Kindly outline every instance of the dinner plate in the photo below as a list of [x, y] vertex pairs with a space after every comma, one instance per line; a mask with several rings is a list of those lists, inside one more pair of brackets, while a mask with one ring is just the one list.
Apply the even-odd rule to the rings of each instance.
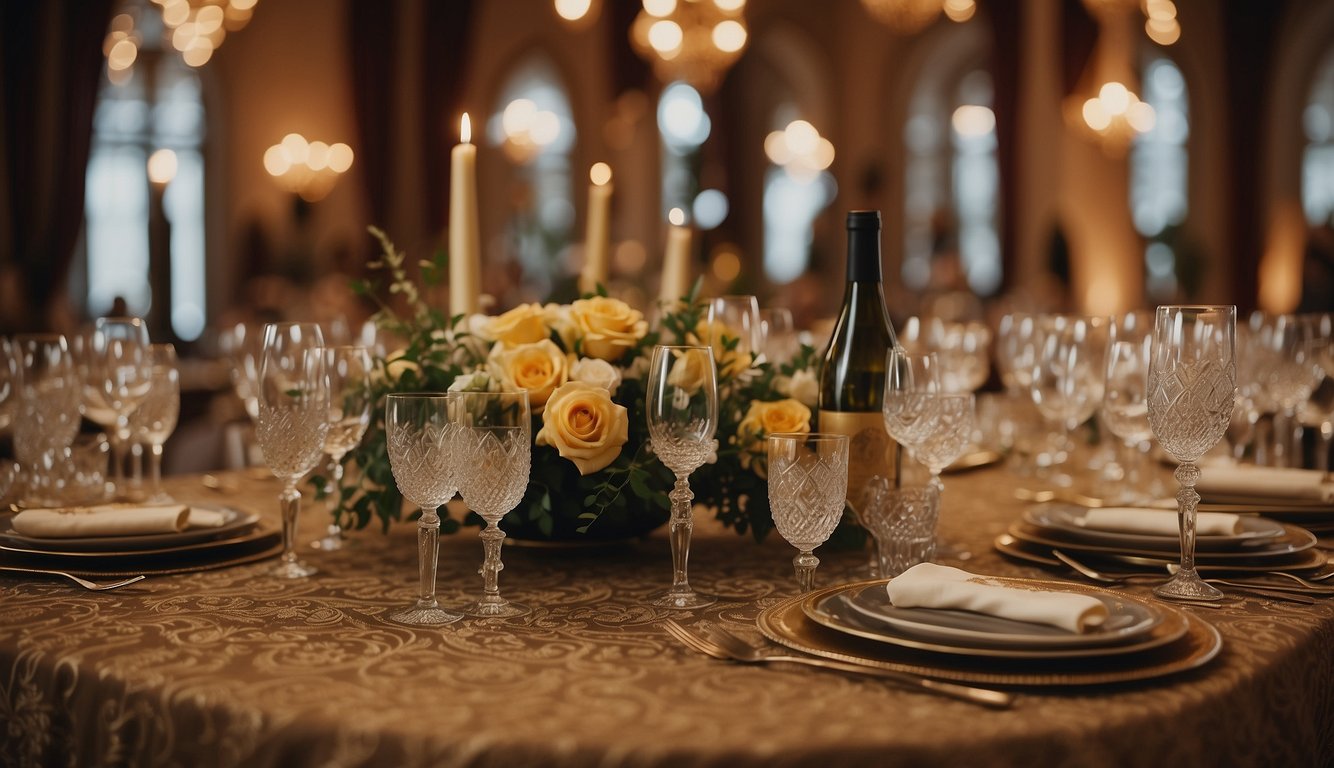
[[77, 550], [36, 549], [0, 542], [0, 552], [42, 559], [49, 563], [68, 563], [101, 560], [152, 561], [159, 559], [168, 559], [199, 554], [250, 543], [256, 540], [273, 535], [273, 532], [253, 526], [248, 530], [235, 536], [173, 546], [148, 549], [104, 550], [89, 551]]
[[1171, 606], [1161, 606], [1168, 619], [1157, 629], [1179, 621], [1185, 623], [1185, 632], [1175, 641], [1139, 652], [1095, 657], [1084, 656], [1068, 658], [1040, 654], [1030, 658], [1011, 658], [935, 653], [863, 638], [820, 625], [807, 615], [801, 605], [810, 598], [818, 599], [844, 585], [789, 599], [763, 610], [755, 621], [760, 632], [773, 642], [801, 653], [882, 669], [971, 684], [1033, 688], [1060, 688], [1117, 684], [1151, 680], [1199, 668], [1214, 659], [1222, 648], [1222, 637], [1215, 628], [1195, 616]]
[[[50, 569], [54, 567], [74, 575], [90, 578], [118, 578], [139, 575], [164, 575], [197, 572], [224, 568], [266, 560], [280, 555], [283, 549], [280, 530], [258, 530], [221, 542], [208, 542], [210, 546], [187, 545], [186, 552], [166, 555], [156, 552], [138, 553], [133, 557], [108, 557], [54, 558], [48, 553], [25, 554], [8, 551], [0, 546], [0, 564], [23, 568]], [[18, 578], [22, 574], [11, 574]]]
[[[1285, 525], [1283, 536], [1260, 541], [1244, 549], [1216, 551], [1196, 551], [1197, 562], [1213, 564], [1257, 562], [1284, 558], [1311, 549], [1316, 543], [1316, 537], [1310, 532], [1298, 527]], [[1055, 548], [1108, 555], [1127, 555], [1176, 560], [1179, 551], [1176, 547], [1169, 550], [1093, 543], [1066, 534], [1058, 530], [1038, 527], [1027, 523], [1016, 523], [1010, 527], [1009, 533], [1017, 538]]]
[[14, 532], [12, 525], [12, 516], [7, 515], [0, 519], [0, 542], [24, 549], [66, 554], [77, 552], [122, 552], [156, 550], [164, 550], [193, 543], [238, 536], [254, 528], [260, 518], [257, 513], [234, 508], [192, 504], [191, 508], [223, 513], [224, 522], [220, 527], [192, 528], [177, 532], [116, 536], [45, 538], [25, 536]]
[[[960, 646], [1040, 649], [1051, 648], [1083, 648], [1125, 642], [1148, 633], [1164, 619], [1161, 612], [1150, 606], [1111, 595], [1098, 594], [1092, 595], [1108, 608], [1108, 617], [1102, 625], [1087, 632], [1076, 633], [1054, 626], [1014, 620], [963, 610], [944, 610], [924, 608], [903, 608], [894, 606], [885, 587], [874, 586], [859, 590], [836, 593], [830, 600], [838, 600], [872, 624], [884, 626], [898, 633]], [[1008, 582], [1004, 586], [1015, 587], [1016, 583]]]
[[[842, 595], [853, 590], [877, 586], [883, 591], [886, 580], [831, 588], [814, 593], [801, 603], [801, 608], [812, 621], [829, 629], [863, 639], [894, 646], [939, 654], [974, 657], [1039, 660], [1097, 657], [1140, 652], [1172, 642], [1186, 632], [1184, 625], [1169, 612], [1156, 613], [1161, 619], [1139, 637], [1123, 643], [1076, 647], [1011, 647], [966, 641], [918, 636], [870, 619], [848, 606]], [[1078, 592], [1102, 597], [1107, 591], [1082, 585], [1062, 583], [1056, 586], [1065, 591]], [[1024, 584], [1039, 588], [1050, 588], [1051, 582], [1003, 579], [1010, 585]], [[1130, 602], [1135, 598], [1111, 595], [1112, 599], [1123, 603]]]
[[[1290, 558], [1254, 564], [1235, 562], [1220, 564], [1203, 563], [1197, 560], [1196, 568], [1203, 575], [1222, 575], [1242, 573], [1258, 573], [1278, 571], [1296, 573], [1307, 573], [1321, 570], [1327, 563], [1327, 557], [1318, 550], [1312, 549], [1295, 554]], [[1161, 574], [1167, 580], [1166, 565], [1179, 563], [1178, 557], [1149, 557], [1085, 552], [1079, 557], [1097, 563], [1098, 569], [1120, 574]], [[992, 542], [995, 549], [1005, 555], [1026, 562], [1068, 569], [1066, 565], [1053, 556], [1051, 546], [1025, 541], [1005, 532]], [[1074, 551], [1072, 547], [1063, 546], [1056, 548]]]
[[[1088, 508], [1070, 504], [1046, 504], [1026, 508], [1022, 519], [1035, 527], [1057, 531], [1063, 534], [1093, 543], [1122, 548], [1128, 547], [1159, 550], [1166, 549], [1176, 552], [1179, 548], [1179, 534], [1162, 535], [1111, 531], [1085, 527], [1083, 523]], [[1253, 547], [1264, 548], [1287, 532], [1280, 522], [1247, 514], [1240, 517], [1241, 532], [1237, 534], [1196, 535], [1197, 551], [1238, 550]]]
[[963, 472], [992, 465], [998, 463], [1004, 458], [1002, 454], [993, 450], [977, 450], [966, 453], [941, 471], [949, 474]]

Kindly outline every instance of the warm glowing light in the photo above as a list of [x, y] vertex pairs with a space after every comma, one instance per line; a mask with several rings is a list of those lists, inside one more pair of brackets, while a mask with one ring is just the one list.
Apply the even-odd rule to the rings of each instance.
[[353, 160], [352, 148], [343, 143], [328, 144], [322, 141], [309, 141], [299, 134], [289, 133], [277, 144], [270, 146], [263, 155], [264, 168], [285, 190], [298, 194], [302, 199], [312, 202], [320, 200], [330, 192], [341, 174], [349, 169]]
[[170, 0], [162, 7], [162, 16], [164, 25], [170, 29], [176, 28], [187, 21], [190, 15], [190, 8], [189, 3], [184, 0]]
[[460, 135], [461, 143], [467, 144], [471, 142], [472, 132], [470, 119], [468, 113], [464, 112], [461, 119]]
[[962, 105], [954, 111], [951, 121], [954, 131], [962, 136], [973, 137], [978, 137], [986, 135], [994, 131], [996, 122], [994, 112], [986, 106], [972, 105]]
[[765, 139], [764, 148], [766, 155], [774, 164], [784, 168], [791, 176], [800, 179], [809, 179], [831, 166], [835, 156], [834, 146], [826, 138], [822, 137], [813, 125], [803, 120], [794, 120], [784, 130], [771, 132]]
[[769, 133], [766, 137], [764, 144], [764, 150], [770, 161], [776, 165], [786, 165], [790, 160], [791, 156], [788, 150], [785, 132], [780, 130]]
[[537, 111], [536, 103], [528, 99], [516, 99], [507, 104], [502, 114], [502, 129], [507, 136], [513, 136], [527, 132]]
[[554, 0], [554, 7], [557, 14], [563, 19], [567, 21], [578, 21], [582, 19], [588, 14], [592, 4], [591, 0]]
[[952, 21], [960, 23], [967, 21], [975, 15], [976, 9], [976, 3], [972, 0], [945, 0], [942, 9], [945, 15]]
[[785, 138], [788, 149], [792, 155], [805, 155], [814, 152], [819, 140], [819, 133], [809, 122], [802, 120], [795, 120], [788, 125], [785, 132]]
[[221, 28], [225, 15], [223, 8], [215, 5], [208, 5], [199, 8], [195, 15], [195, 22], [198, 33], [206, 35]]
[[113, 33], [119, 33], [123, 36], [128, 35], [134, 30], [134, 22], [133, 17], [128, 14], [122, 13], [114, 17], [111, 21], [109, 29]]
[[668, 215], [668, 222], [674, 226], [683, 226], [685, 223], [685, 216], [684, 211], [680, 208], [672, 208]]
[[667, 20], [661, 20], [654, 23], [649, 29], [648, 38], [650, 45], [658, 52], [663, 55], [676, 51], [681, 46], [683, 35], [681, 27], [673, 21]]
[[293, 164], [305, 164], [308, 158], [309, 149], [309, 145], [306, 139], [298, 133], [290, 133], [283, 137], [281, 144], [287, 156]]
[[1156, 113], [1152, 106], [1146, 102], [1136, 101], [1127, 109], [1126, 118], [1131, 127], [1141, 134], [1151, 131], [1156, 123]]
[[1177, 12], [1175, 4], [1172, 0], [1146, 0], [1143, 4], [1143, 9], [1146, 16], [1151, 20], [1160, 19], [1175, 19]]
[[1103, 131], [1110, 127], [1111, 119], [1099, 98], [1091, 98], [1084, 103], [1082, 111], [1083, 117], [1087, 125], [1095, 131]]
[[120, 40], [113, 45], [107, 56], [108, 67], [113, 70], [122, 70], [129, 69], [135, 62], [138, 52], [138, 47], [133, 40], [126, 38]]
[[744, 26], [733, 20], [725, 20], [715, 26], [712, 33], [713, 44], [720, 50], [729, 53], [737, 52], [744, 48], [747, 40], [747, 32]]
[[670, 15], [675, 12], [677, 3], [676, 0], [643, 0], [643, 7], [646, 13], [655, 17], [662, 18]]
[[1179, 40], [1181, 33], [1181, 28], [1176, 18], [1162, 19], [1151, 18], [1145, 22], [1145, 33], [1155, 42], [1161, 45], [1168, 46], [1173, 44]]
[[325, 142], [319, 141], [309, 143], [308, 150], [307, 165], [311, 170], [316, 171], [324, 170], [328, 166], [330, 147]]
[[194, 43], [186, 50], [182, 52], [182, 59], [188, 65], [192, 67], [199, 67], [206, 63], [211, 57], [215, 49], [213, 43], [208, 38], [200, 37], [195, 39]]
[[715, 6], [720, 10], [726, 13], [736, 13], [744, 8], [746, 0], [714, 0]]
[[1099, 91], [1099, 99], [1107, 112], [1112, 115], [1123, 115], [1129, 107], [1132, 96], [1126, 87], [1121, 83], [1113, 81], [1104, 84]]
[[719, 247], [714, 253], [711, 265], [712, 272], [717, 279], [724, 283], [729, 283], [739, 277], [742, 266], [740, 256], [732, 246], [725, 245]]
[[229, 0], [230, 6], [240, 10], [252, 10], [256, 4], [257, 0]]
[[178, 167], [178, 160], [175, 152], [169, 149], [159, 149], [150, 156], [147, 163], [147, 172], [150, 182], [156, 185], [163, 186], [169, 183], [177, 173]]
[[590, 179], [593, 184], [600, 186], [608, 184], [612, 178], [612, 169], [606, 162], [597, 162], [590, 167]]
[[265, 151], [263, 158], [264, 165], [267, 172], [274, 177], [279, 177], [285, 174], [290, 170], [292, 163], [282, 145], [278, 144], [270, 147]]
[[329, 150], [329, 155], [328, 168], [336, 173], [343, 173], [347, 171], [352, 164], [354, 157], [353, 152], [347, 144], [339, 142], [332, 145]]

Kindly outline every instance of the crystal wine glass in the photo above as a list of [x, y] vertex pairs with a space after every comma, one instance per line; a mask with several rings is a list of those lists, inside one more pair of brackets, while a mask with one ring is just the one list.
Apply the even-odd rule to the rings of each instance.
[[[1041, 333], [1032, 370], [1031, 395], [1043, 417], [1060, 432], [1063, 446], [1052, 459], [1051, 465], [1054, 469], [1070, 457], [1074, 444], [1070, 434], [1095, 413], [1102, 397], [1105, 359], [1105, 341], [1098, 338], [1100, 330], [1092, 317], [1053, 316]], [[1073, 477], [1059, 470], [1048, 479], [1058, 485], [1072, 485]]]
[[743, 367], [738, 363], [750, 363], [759, 349], [761, 340], [758, 301], [754, 295], [730, 295], [713, 298], [708, 305], [707, 322], [709, 338], [703, 340], [712, 346], [716, 360], [726, 371]]
[[15, 415], [13, 440], [16, 459], [22, 469], [26, 487], [25, 501], [36, 504], [55, 504], [60, 502], [59, 470], [65, 454], [78, 431], [80, 388], [65, 336], [56, 334], [16, 335], [13, 353], [16, 359], [18, 404]]
[[1166, 306], [1157, 307], [1148, 378], [1148, 409], [1150, 425], [1162, 448], [1180, 463], [1174, 474], [1181, 487], [1178, 493], [1181, 555], [1181, 566], [1176, 575], [1153, 591], [1160, 597], [1217, 600], [1223, 593], [1202, 581], [1194, 569], [1196, 511], [1200, 497], [1194, 488], [1200, 474], [1196, 462], [1223, 437], [1232, 415], [1235, 396], [1235, 306]]
[[458, 486], [465, 503], [484, 520], [486, 526], [480, 533], [484, 548], [482, 597], [462, 609], [465, 615], [483, 617], [508, 617], [525, 615], [531, 611], [527, 606], [501, 598], [498, 585], [499, 572], [503, 569], [500, 550], [506, 534], [498, 527], [501, 519], [521, 502], [529, 483], [531, 463], [531, 418], [527, 390], [507, 392], [449, 392], [450, 417], [458, 431]]
[[135, 440], [149, 447], [149, 471], [150, 493], [148, 501], [152, 503], [171, 503], [174, 499], [163, 490], [161, 483], [161, 466], [164, 444], [177, 426], [180, 407], [180, 390], [177, 358], [174, 347], [169, 344], [153, 344], [149, 346], [147, 362], [150, 372], [150, 384], [149, 393], [131, 415], [130, 422], [131, 430]]
[[779, 307], [775, 308], [765, 308], [758, 311], [760, 348], [765, 358], [776, 366], [790, 362], [799, 349], [800, 345], [794, 324], [794, 319], [790, 309]]
[[1300, 407], [1306, 403], [1318, 381], [1315, 368], [1310, 364], [1307, 343], [1311, 328], [1301, 317], [1293, 315], [1281, 315], [1271, 318], [1263, 334], [1270, 356], [1264, 372], [1265, 387], [1276, 402], [1276, 410], [1273, 422], [1273, 457], [1275, 466], [1297, 467], [1301, 465], [1300, 455], [1298, 413]]
[[908, 451], [923, 441], [935, 428], [936, 397], [942, 389], [939, 363], [934, 353], [914, 354], [901, 347], [894, 347], [887, 352], [885, 387], [882, 410], [887, 432]]
[[670, 494], [671, 504], [670, 538], [673, 564], [673, 580], [671, 588], [654, 599], [653, 604], [662, 607], [688, 609], [706, 606], [715, 602], [715, 598], [695, 592], [688, 583], [687, 572], [689, 549], [693, 527], [691, 501], [693, 497], [688, 478], [716, 449], [714, 438], [718, 421], [718, 399], [717, 374], [712, 348], [695, 346], [659, 346], [654, 348], [650, 364], [646, 401], [647, 419], [652, 448], [659, 460], [676, 475], [675, 487]]
[[368, 350], [360, 346], [337, 346], [325, 348], [325, 365], [329, 383], [329, 429], [324, 442], [323, 451], [329, 457], [331, 476], [325, 486], [331, 520], [324, 537], [312, 543], [313, 548], [328, 551], [340, 549], [344, 544], [339, 517], [341, 485], [344, 472], [343, 457], [359, 444], [369, 425], [372, 395], [370, 375], [372, 363]]
[[316, 466], [321, 455], [328, 428], [329, 391], [324, 362], [324, 348], [319, 327], [312, 323], [276, 323], [265, 326], [263, 353], [259, 379], [257, 437], [266, 465], [285, 485], [280, 497], [283, 525], [283, 552], [280, 566], [273, 572], [278, 577], [292, 579], [308, 577], [317, 571], [298, 560], [295, 550], [295, 539], [301, 496], [296, 486], [300, 478]]
[[774, 524], [781, 536], [800, 551], [793, 561], [800, 592], [805, 593], [812, 589], [814, 574], [819, 561], [812, 551], [825, 542], [839, 523], [845, 503], [848, 478], [848, 436], [820, 433], [775, 433], [766, 438], [768, 495]]
[[126, 493], [124, 471], [126, 452], [132, 437], [129, 422], [130, 415], [148, 394], [151, 374], [147, 361], [149, 338], [146, 324], [138, 317], [103, 317], [95, 321], [88, 357], [89, 382], [94, 392], [93, 399], [114, 417], [107, 426], [112, 452], [112, 481], [117, 497]]
[[398, 489], [407, 500], [421, 509], [418, 525], [419, 596], [414, 604], [390, 614], [390, 620], [411, 625], [443, 625], [459, 620], [463, 615], [441, 608], [436, 598], [436, 583], [440, 519], [437, 510], [454, 496], [458, 486], [455, 429], [450, 420], [447, 395], [440, 393], [394, 393], [386, 397], [386, 442], [392, 471]]
[[18, 396], [17, 391], [18, 367], [14, 343], [7, 337], [0, 337], [0, 434], [8, 429], [12, 423], [17, 407]]
[[263, 352], [263, 327], [238, 323], [222, 331], [219, 341], [221, 350], [231, 363], [231, 378], [234, 390], [241, 401], [247, 414], [254, 423], [258, 420], [259, 370]]
[[943, 490], [943, 483], [940, 478], [942, 471], [961, 456], [970, 443], [974, 423], [975, 397], [972, 393], [938, 393], [931, 396], [934, 401], [932, 428], [924, 437], [908, 448], [913, 457], [926, 466], [931, 475], [931, 482]]
[[1151, 337], [1147, 335], [1130, 341], [1115, 341], [1108, 350], [1102, 411], [1103, 422], [1114, 436], [1121, 438], [1128, 458], [1121, 496], [1117, 501], [1124, 503], [1139, 504], [1151, 501], [1151, 496], [1140, 487], [1143, 480], [1141, 444], [1151, 439], [1153, 434], [1148, 421], [1147, 387]]

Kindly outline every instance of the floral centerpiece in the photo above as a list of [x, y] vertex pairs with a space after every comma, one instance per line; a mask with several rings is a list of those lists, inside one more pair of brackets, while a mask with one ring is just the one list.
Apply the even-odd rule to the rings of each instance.
[[[515, 538], [595, 541], [641, 535], [668, 520], [673, 476], [653, 455], [645, 418], [645, 374], [654, 344], [711, 344], [718, 369], [720, 413], [715, 457], [691, 476], [696, 504], [711, 508], [726, 525], [760, 539], [772, 528], [765, 481], [765, 435], [774, 432], [809, 432], [817, 391], [815, 351], [804, 345], [794, 359], [777, 365], [743, 353], [734, 330], [711, 323], [693, 291], [653, 329], [640, 311], [600, 292], [567, 304], [524, 304], [499, 315], [447, 316], [424, 300], [404, 256], [378, 229], [371, 229], [383, 252], [371, 265], [378, 277], [353, 286], [380, 306], [373, 320], [382, 331], [403, 341], [401, 348], [375, 359], [375, 410], [365, 440], [344, 459], [358, 467], [338, 491], [340, 524], [360, 528], [377, 518], [384, 529], [403, 515], [403, 503], [392, 476], [385, 444], [383, 397], [390, 392], [527, 389], [534, 418], [531, 479], [525, 497], [502, 525]], [[438, 282], [445, 266], [441, 257], [420, 264], [421, 280], [428, 285]], [[466, 521], [444, 518], [441, 531], [454, 532]]]

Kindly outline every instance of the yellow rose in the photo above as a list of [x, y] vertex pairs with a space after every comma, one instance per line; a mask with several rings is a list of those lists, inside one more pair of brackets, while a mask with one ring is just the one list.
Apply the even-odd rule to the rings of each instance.
[[582, 340], [583, 355], [613, 362], [621, 357], [647, 334], [648, 326], [641, 313], [620, 300], [604, 297], [576, 300], [570, 307], [570, 318]]
[[541, 305], [535, 303], [520, 305], [488, 321], [486, 334], [492, 339], [508, 347], [512, 347], [524, 344], [532, 344], [549, 338], [550, 332], [546, 323], [546, 314]]
[[741, 450], [740, 458], [743, 467], [752, 468], [761, 476], [767, 475], [767, 468], [763, 459], [766, 455], [765, 436], [777, 433], [810, 433], [811, 410], [798, 400], [789, 398], [771, 402], [761, 401], [752, 401], [746, 414], [738, 425], [736, 435], [736, 443]]
[[701, 320], [693, 334], [688, 336], [692, 344], [708, 345], [712, 347], [720, 376], [734, 378], [750, 368], [754, 357], [748, 352], [740, 352], [740, 345], [733, 346], [729, 351], [728, 347], [731, 342], [740, 339], [740, 332], [718, 321]]
[[522, 344], [508, 348], [496, 347], [489, 361], [489, 367], [493, 376], [501, 381], [504, 386], [513, 389], [524, 389], [528, 391], [529, 403], [534, 413], [540, 413], [554, 391], [568, 380], [568, 359], [557, 345], [548, 339], [534, 343]]
[[603, 469], [616, 459], [628, 438], [628, 413], [626, 408], [613, 402], [606, 389], [586, 383], [572, 381], [560, 386], [549, 398], [543, 415], [543, 426], [536, 436], [537, 445], [554, 446], [562, 457], [572, 461], [583, 476]]
[[668, 372], [667, 383], [683, 390], [690, 394], [697, 392], [700, 388], [714, 378], [714, 370], [713, 361], [704, 349], [682, 350]]

